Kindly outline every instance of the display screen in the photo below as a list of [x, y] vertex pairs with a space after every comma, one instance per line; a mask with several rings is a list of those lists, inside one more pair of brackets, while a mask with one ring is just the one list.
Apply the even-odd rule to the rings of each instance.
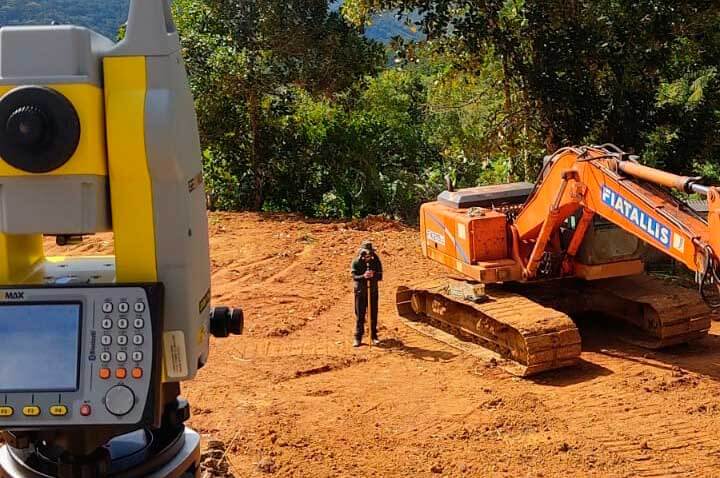
[[78, 364], [80, 348], [81, 303], [63, 303], [61, 304], [40, 304], [0, 305], [0, 392], [66, 392], [78, 390]]

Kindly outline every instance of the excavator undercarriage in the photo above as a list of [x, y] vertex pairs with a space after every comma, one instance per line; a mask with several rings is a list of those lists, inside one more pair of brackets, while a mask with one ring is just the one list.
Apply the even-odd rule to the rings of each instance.
[[507, 360], [499, 365], [517, 376], [528, 376], [576, 364], [582, 351], [580, 333], [572, 318], [590, 316], [624, 321], [628, 327], [622, 339], [652, 350], [701, 339], [709, 332], [712, 312], [692, 290], [644, 275], [625, 278], [588, 282], [570, 280], [546, 282], [540, 284], [500, 285], [488, 287], [485, 300], [474, 301], [449, 293], [450, 283], [443, 279], [417, 287], [399, 287], [396, 299], [399, 314], [405, 321], [425, 323], [444, 331], [459, 339], [482, 346], [495, 352]]

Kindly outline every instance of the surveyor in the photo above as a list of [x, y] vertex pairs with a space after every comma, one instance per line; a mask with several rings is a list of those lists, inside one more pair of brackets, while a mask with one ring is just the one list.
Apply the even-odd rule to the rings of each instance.
[[383, 277], [382, 263], [370, 241], [364, 241], [357, 256], [351, 264], [351, 272], [354, 282], [354, 292], [356, 323], [354, 342], [354, 347], [360, 347], [364, 333], [365, 319], [369, 301], [371, 338], [373, 345], [380, 345], [377, 328], [378, 316], [378, 283]]

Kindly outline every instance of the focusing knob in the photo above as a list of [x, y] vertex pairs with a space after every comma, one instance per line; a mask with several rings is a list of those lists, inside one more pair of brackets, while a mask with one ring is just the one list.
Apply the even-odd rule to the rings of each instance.
[[81, 131], [79, 116], [73, 105], [65, 96], [50, 88], [34, 86], [23, 86], [12, 90], [0, 98], [0, 159], [18, 169], [31, 173], [46, 173], [58, 169], [71, 159], [79, 146]]
[[8, 138], [15, 141], [15, 143], [26, 146], [39, 145], [42, 143], [47, 132], [48, 124], [45, 116], [40, 108], [33, 106], [23, 106], [14, 111], [7, 120], [6, 127], [6, 131]]
[[232, 309], [225, 307], [216, 307], [211, 310], [210, 317], [210, 331], [213, 336], [219, 338], [227, 338], [230, 334], [238, 335], [242, 334], [244, 326], [244, 315], [242, 310], [238, 308]]
[[231, 334], [238, 335], [242, 335], [244, 327], [244, 313], [242, 309], [238, 308], [234, 308], [231, 314], [228, 329]]

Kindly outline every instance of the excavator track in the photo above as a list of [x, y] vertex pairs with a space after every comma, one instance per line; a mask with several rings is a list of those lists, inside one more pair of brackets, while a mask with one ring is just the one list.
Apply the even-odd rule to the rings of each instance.
[[544, 305], [564, 312], [571, 316], [597, 314], [622, 321], [631, 326], [629, 334], [621, 338], [625, 340], [648, 349], [657, 349], [689, 342], [705, 337], [710, 329], [713, 312], [701, 299], [696, 291], [659, 279], [646, 275], [638, 275], [590, 282], [574, 281], [550, 282], [534, 286], [520, 285], [513, 287], [523, 291], [524, 294]]
[[504, 359], [499, 365], [517, 376], [529, 376], [543, 372], [573, 365], [578, 362], [581, 351], [581, 339], [577, 327], [565, 313], [546, 307], [524, 296], [498, 288], [489, 289], [486, 301], [480, 302], [460, 298], [449, 294], [449, 282], [440, 281], [421, 287], [400, 287], [397, 292], [397, 306], [400, 317], [415, 323], [421, 322], [433, 326], [465, 341], [477, 344], [496, 352]]
[[581, 337], [570, 316], [602, 316], [620, 320], [632, 326], [622, 339], [647, 349], [658, 349], [704, 338], [710, 329], [713, 312], [698, 296], [696, 291], [646, 275], [635, 276], [588, 282], [571, 279], [531, 284], [517, 284], [494, 287], [488, 290], [486, 302], [478, 302], [465, 299], [449, 294], [450, 282], [441, 280], [421, 287], [400, 287], [397, 292], [397, 307], [400, 317], [416, 330], [426, 333], [414, 324], [423, 323], [449, 334], [446, 339], [433, 333], [432, 338], [441, 340], [452, 346], [457, 346], [457, 339], [479, 345], [496, 353], [506, 361], [499, 364], [513, 374], [524, 377], [576, 364], [581, 352]]

